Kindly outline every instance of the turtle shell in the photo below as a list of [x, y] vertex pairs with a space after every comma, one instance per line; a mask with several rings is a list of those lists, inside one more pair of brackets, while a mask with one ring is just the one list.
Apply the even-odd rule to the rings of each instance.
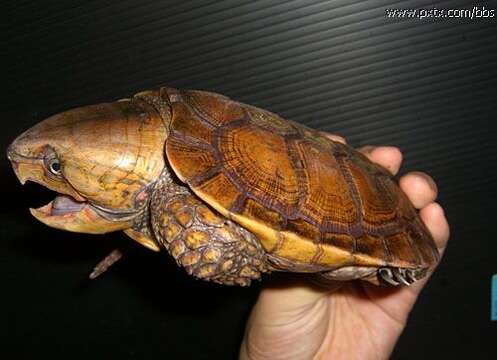
[[176, 91], [171, 97], [172, 115], [169, 135], [165, 145], [166, 156], [171, 167], [179, 179], [188, 185], [196, 195], [219, 212], [257, 235], [269, 258], [277, 267], [304, 272], [318, 271], [356, 265], [378, 267], [426, 268], [438, 261], [438, 252], [431, 236], [409, 201], [388, 172], [348, 146], [332, 141], [314, 130], [284, 119], [273, 113], [248, 105], [233, 101], [221, 95], [200, 91]]

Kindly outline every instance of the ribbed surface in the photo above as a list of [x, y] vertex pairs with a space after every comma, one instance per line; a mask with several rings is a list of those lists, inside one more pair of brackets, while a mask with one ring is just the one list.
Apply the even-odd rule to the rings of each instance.
[[[438, 181], [440, 196], [452, 225], [453, 238], [444, 262], [414, 315], [395, 355], [403, 359], [426, 358], [425, 354], [469, 354], [484, 359], [490, 346], [488, 320], [487, 288], [497, 252], [495, 224], [497, 189], [497, 154], [495, 116], [497, 109], [497, 19], [387, 19], [384, 12], [388, 8], [458, 8], [475, 6], [467, 1], [320, 1], [316, 0], [216, 1], [109, 1], [42, 2], [18, 1], [4, 4], [0, 49], [4, 61], [2, 115], [7, 126], [0, 136], [4, 146], [16, 134], [51, 113], [80, 105], [124, 97], [137, 91], [162, 85], [213, 90], [245, 102], [263, 107], [310, 126], [344, 135], [355, 146], [370, 144], [392, 144], [400, 147], [406, 156], [403, 171], [418, 169], [429, 172]], [[238, 339], [229, 332], [217, 335], [217, 341], [231, 345], [214, 349], [220, 358], [234, 353]], [[467, 310], [461, 319], [451, 315], [471, 306], [476, 308], [474, 317]], [[497, 10], [497, 1], [486, 1], [485, 8]], [[176, 352], [182, 356], [193, 356], [193, 349]], [[435, 341], [433, 333], [448, 335]], [[10, 178], [4, 187], [13, 187], [14, 181]], [[483, 333], [477, 340], [475, 332], [478, 327]]]

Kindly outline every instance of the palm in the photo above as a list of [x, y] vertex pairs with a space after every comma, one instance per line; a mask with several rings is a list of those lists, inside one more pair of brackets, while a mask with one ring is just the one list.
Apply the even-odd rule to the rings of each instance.
[[404, 326], [407, 316], [414, 302], [415, 296], [409, 289], [405, 288], [401, 290], [395, 289], [378, 288], [366, 283], [356, 282], [345, 287], [327, 296], [329, 317], [327, 334], [321, 345], [321, 353], [331, 355], [334, 359], [339, 358], [345, 349], [354, 349], [354, 355], [363, 360], [374, 353], [379, 358], [386, 358], [392, 350], [394, 345]]
[[[427, 279], [421, 281], [407, 288], [385, 288], [358, 281], [348, 283], [337, 289], [326, 289], [310, 285], [308, 279], [293, 281], [277, 279], [263, 289], [250, 317], [240, 355], [241, 359], [308, 359], [313, 357], [339, 359], [384, 359], [388, 357], [403, 329], [409, 313]], [[436, 187], [425, 174], [410, 174], [401, 179], [401, 186], [413, 203], [420, 211], [420, 216], [430, 230], [442, 253], [449, 235], [449, 229], [442, 210], [439, 205], [433, 202], [436, 197]], [[393, 173], [397, 172], [401, 162], [400, 152], [391, 148], [365, 149], [361, 150], [373, 160], [389, 169]]]

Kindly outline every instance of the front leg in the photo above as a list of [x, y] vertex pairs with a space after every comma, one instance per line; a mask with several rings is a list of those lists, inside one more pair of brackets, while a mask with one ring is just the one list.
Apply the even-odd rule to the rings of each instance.
[[261, 273], [267, 271], [265, 253], [255, 236], [238, 225], [211, 210], [186, 188], [173, 183], [162, 182], [162, 186], [154, 192], [151, 204], [151, 219], [153, 231], [158, 241], [175, 259], [178, 264], [184, 267], [187, 273], [201, 279], [229, 285], [248, 286], [253, 279], [260, 279]]

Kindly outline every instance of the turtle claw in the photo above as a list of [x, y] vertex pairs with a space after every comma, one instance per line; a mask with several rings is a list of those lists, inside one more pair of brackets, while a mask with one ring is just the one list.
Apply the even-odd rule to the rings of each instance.
[[411, 284], [417, 281], [418, 280], [415, 275], [414, 271], [411, 269], [407, 269], [406, 271], [406, 275], [407, 279]]
[[379, 275], [382, 279], [383, 280], [391, 285], [396, 286], [400, 285], [399, 284], [399, 282], [395, 280], [392, 270], [389, 268], [380, 268], [378, 272]]
[[417, 280], [415, 274], [415, 273], [412, 269], [394, 268], [381, 268], [377, 271], [380, 278], [389, 284], [395, 286], [402, 284], [409, 286]]
[[397, 280], [401, 283], [408, 286], [412, 284], [408, 282], [406, 278], [406, 269], [399, 268], [395, 268], [394, 270], [393, 268], [393, 273], [396, 279]]

